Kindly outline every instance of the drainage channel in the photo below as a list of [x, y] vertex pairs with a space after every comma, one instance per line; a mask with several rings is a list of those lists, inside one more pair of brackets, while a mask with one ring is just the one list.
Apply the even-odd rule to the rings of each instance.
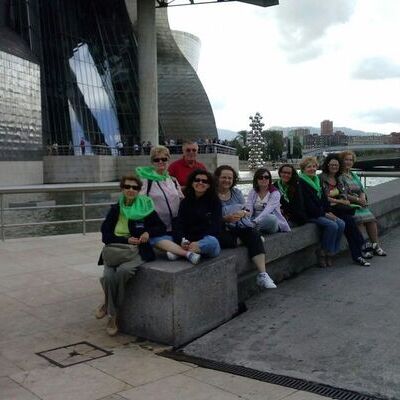
[[387, 400], [389, 398], [365, 394], [345, 389], [330, 386], [319, 383], [272, 373], [260, 371], [245, 367], [196, 357], [187, 355], [180, 351], [165, 351], [160, 354], [161, 356], [183, 362], [188, 362], [204, 368], [215, 370], [249, 378], [298, 390], [304, 391], [334, 399], [343, 400]]

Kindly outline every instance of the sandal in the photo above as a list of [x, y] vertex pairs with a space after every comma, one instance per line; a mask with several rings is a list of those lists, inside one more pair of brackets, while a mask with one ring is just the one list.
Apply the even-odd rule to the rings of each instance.
[[379, 243], [373, 243], [372, 246], [373, 251], [375, 255], [382, 256], [387, 256], [387, 253], [377, 244]]

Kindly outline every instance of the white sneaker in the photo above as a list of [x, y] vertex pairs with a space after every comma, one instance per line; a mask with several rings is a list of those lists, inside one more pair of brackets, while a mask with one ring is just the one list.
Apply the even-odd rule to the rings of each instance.
[[274, 282], [266, 272], [261, 272], [263, 273], [259, 273], [257, 277], [257, 285], [261, 287], [262, 288], [268, 289], [272, 289], [277, 288], [276, 284]]
[[186, 256], [189, 261], [194, 265], [198, 264], [201, 258], [201, 255], [193, 252], [188, 252], [187, 256]]
[[168, 260], [173, 261], [178, 260], [180, 257], [177, 255], [168, 251], [167, 250], [166, 255], [168, 259]]

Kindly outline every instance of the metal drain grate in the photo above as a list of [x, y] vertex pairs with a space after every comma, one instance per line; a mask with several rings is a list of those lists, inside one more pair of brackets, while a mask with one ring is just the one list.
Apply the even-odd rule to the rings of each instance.
[[187, 355], [182, 352], [176, 351], [165, 351], [159, 355], [179, 361], [191, 363], [202, 367], [241, 376], [269, 383], [309, 392], [334, 399], [343, 400], [387, 400], [387, 398], [360, 393], [345, 389], [335, 387], [301, 379], [260, 371], [245, 367], [196, 357]]
[[103, 349], [87, 342], [81, 342], [40, 352], [36, 353], [37, 355], [42, 357], [51, 363], [61, 368], [64, 368], [89, 361], [108, 356], [114, 354], [111, 352]]

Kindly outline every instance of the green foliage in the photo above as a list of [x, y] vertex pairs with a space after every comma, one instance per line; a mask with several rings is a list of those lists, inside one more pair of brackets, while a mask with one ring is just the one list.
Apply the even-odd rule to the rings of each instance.
[[283, 137], [280, 131], [274, 131], [271, 130], [267, 131], [263, 131], [262, 134], [264, 140], [266, 144], [265, 153], [266, 158], [272, 161], [276, 161], [282, 158], [282, 154], [284, 147], [284, 142]]

